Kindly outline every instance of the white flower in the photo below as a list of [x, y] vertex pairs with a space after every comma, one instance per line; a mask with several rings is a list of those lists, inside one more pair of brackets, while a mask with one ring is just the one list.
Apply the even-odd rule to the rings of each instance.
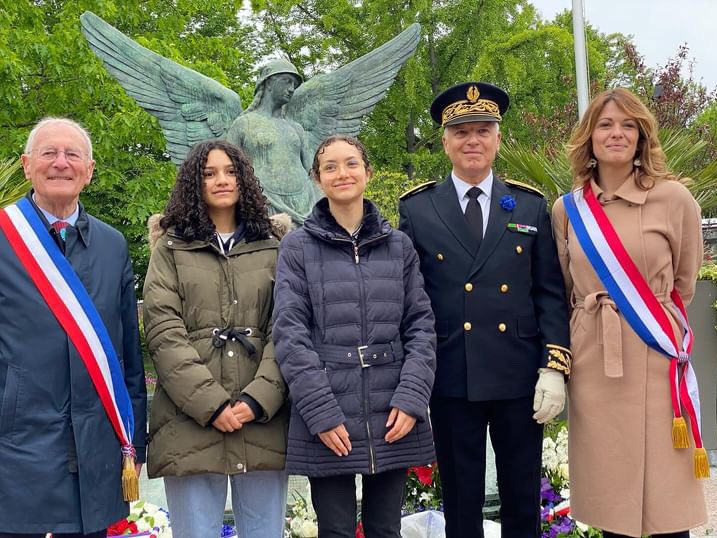
[[305, 520], [302, 525], [300, 534], [301, 538], [318, 538], [318, 528], [317, 524], [313, 521]]
[[433, 498], [433, 494], [429, 492], [422, 492], [418, 499], [420, 503], [421, 502], [430, 502]]
[[318, 534], [318, 528], [316, 522], [306, 519], [296, 517], [291, 520], [290, 529], [293, 536], [303, 538], [317, 538]]
[[568, 463], [560, 463], [558, 467], [558, 471], [560, 475], [561, 478], [566, 481], [569, 480], [569, 467]]

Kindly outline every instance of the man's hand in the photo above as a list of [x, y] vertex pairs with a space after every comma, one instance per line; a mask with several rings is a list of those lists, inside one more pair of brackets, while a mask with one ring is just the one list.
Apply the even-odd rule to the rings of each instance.
[[231, 406], [227, 405], [213, 422], [212, 425], [217, 429], [225, 433], [229, 433], [239, 429], [242, 427], [242, 423], [235, 415]]
[[543, 424], [556, 417], [564, 408], [566, 396], [564, 377], [562, 373], [556, 370], [548, 368], [541, 368], [539, 371], [539, 378], [535, 390], [533, 408], [536, 413], [532, 416], [539, 424]]
[[338, 456], [347, 456], [352, 449], [348, 432], [343, 424], [342, 424], [332, 429], [318, 434], [321, 441]]
[[238, 402], [231, 408], [234, 415], [240, 422], [242, 425], [252, 421], [256, 418], [254, 413], [251, 408], [247, 403], [242, 401]]
[[399, 440], [409, 433], [414, 427], [417, 419], [411, 416], [397, 408], [392, 408], [387, 421], [386, 426], [389, 430], [385, 436], [385, 442], [392, 443]]

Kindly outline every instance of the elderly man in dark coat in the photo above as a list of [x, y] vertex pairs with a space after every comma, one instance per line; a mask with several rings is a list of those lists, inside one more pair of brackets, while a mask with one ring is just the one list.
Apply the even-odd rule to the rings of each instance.
[[443, 145], [454, 169], [444, 182], [425, 184], [403, 195], [400, 205], [400, 228], [413, 239], [436, 319], [437, 347], [437, 372], [431, 402], [431, 413], [439, 468], [442, 478], [447, 538], [483, 538], [481, 511], [484, 499], [484, 476], [487, 427], [495, 450], [503, 538], [534, 538], [539, 536], [539, 488], [543, 423], [558, 415], [565, 402], [564, 382], [570, 370], [568, 322], [565, 292], [544, 197], [533, 188], [497, 178], [491, 170], [501, 139], [498, 125], [509, 104], [507, 93], [491, 84], [470, 82], [451, 87], [436, 98], [431, 108], [432, 118], [444, 127]]
[[[50, 531], [55, 537], [106, 536], [106, 527], [129, 514], [121, 486], [124, 460], [126, 477], [133, 475], [130, 452], [134, 444], [137, 463], [145, 460], [146, 395], [138, 329], [134, 279], [126, 242], [120, 233], [87, 213], [79, 201], [79, 194], [90, 181], [94, 166], [90, 138], [79, 125], [67, 119], [49, 118], [39, 122], [30, 135], [22, 158], [25, 174], [33, 186], [25, 199], [0, 211], [0, 439], [0, 537], [44, 537]], [[52, 278], [53, 264], [71, 285], [82, 288], [76, 295], [87, 299], [78, 309], [95, 314], [92, 327], [80, 324], [81, 315], [67, 298], [67, 312], [62, 313], [56, 297], [63, 297], [62, 284]], [[94, 372], [83, 345], [76, 344], [84, 338], [97, 354], [92, 334], [100, 335], [101, 346], [110, 360], [96, 360]], [[120, 410], [113, 424], [109, 410], [114, 404]], [[35, 266], [27, 256], [34, 252]], [[119, 431], [125, 433], [122, 447]], [[43, 288], [43, 274], [49, 278]], [[106, 379], [104, 394], [100, 385]]]

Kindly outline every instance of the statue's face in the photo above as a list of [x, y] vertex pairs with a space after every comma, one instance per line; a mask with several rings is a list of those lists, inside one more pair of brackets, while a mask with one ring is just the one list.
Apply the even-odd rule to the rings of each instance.
[[284, 105], [290, 101], [297, 86], [297, 79], [292, 75], [284, 73], [270, 77], [267, 82], [269, 91], [277, 103]]

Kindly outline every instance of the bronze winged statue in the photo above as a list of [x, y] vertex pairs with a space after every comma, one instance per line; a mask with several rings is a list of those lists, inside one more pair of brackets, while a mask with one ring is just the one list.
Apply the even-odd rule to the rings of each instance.
[[413, 54], [420, 38], [420, 25], [414, 24], [385, 44], [333, 72], [318, 75], [304, 82], [295, 67], [287, 60], [271, 60], [259, 73], [252, 102], [244, 112], [238, 95], [214, 80], [148, 50], [91, 12], [85, 12], [81, 17], [82, 31], [92, 50], [103, 62], [107, 70], [140, 106], [158, 119], [167, 141], [167, 149], [174, 163], [181, 163], [192, 145], [205, 139], [224, 138], [240, 145], [249, 156], [269, 202], [271, 213], [287, 212], [298, 225], [307, 217], [320, 194], [308, 174], [313, 154], [321, 141], [332, 134], [358, 135], [362, 121], [385, 95], [405, 61]]

